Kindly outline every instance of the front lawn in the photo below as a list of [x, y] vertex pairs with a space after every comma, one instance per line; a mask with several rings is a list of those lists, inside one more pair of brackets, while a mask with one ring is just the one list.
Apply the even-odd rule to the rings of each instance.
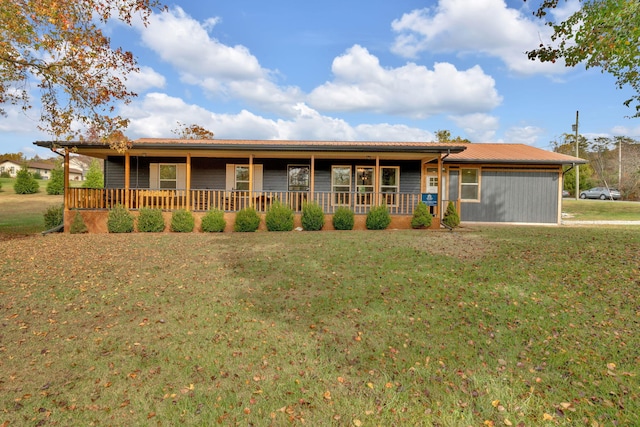
[[414, 231], [383, 231], [191, 234], [77, 235], [61, 234], [0, 241], [0, 318], [0, 425], [244, 425], [428, 426], [639, 425], [640, 227], [551, 228], [547, 227], [477, 227], [454, 232]]

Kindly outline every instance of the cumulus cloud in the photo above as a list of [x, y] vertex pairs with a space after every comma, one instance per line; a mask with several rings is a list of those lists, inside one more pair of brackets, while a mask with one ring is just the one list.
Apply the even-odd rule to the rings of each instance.
[[256, 57], [252, 55], [249, 49], [241, 45], [227, 46], [209, 34], [221, 20], [217, 18], [211, 18], [202, 22], [192, 18], [178, 6], [164, 13], [152, 15], [150, 26], [140, 30], [143, 43], [176, 69], [184, 83], [201, 87], [207, 94], [240, 99], [268, 110], [284, 113], [282, 107], [283, 103], [293, 104], [299, 101], [301, 94], [297, 87], [280, 87], [273, 81], [276, 73], [262, 67]]
[[451, 118], [457, 125], [465, 131], [471, 141], [476, 142], [492, 142], [499, 127], [499, 118], [487, 114], [477, 113], [460, 116], [452, 116]]
[[123, 112], [132, 119], [127, 133], [131, 138], [150, 137], [173, 137], [171, 130], [176, 128], [178, 121], [182, 123], [196, 123], [214, 132], [216, 138], [222, 139], [335, 140], [377, 140], [400, 141], [433, 141], [433, 134], [420, 129], [407, 126], [384, 123], [378, 124], [365, 124], [354, 127], [344, 120], [324, 115], [303, 103], [296, 104], [292, 109], [291, 117], [287, 119], [269, 119], [245, 110], [235, 114], [219, 114], [211, 112], [197, 105], [185, 103], [182, 99], [159, 93], [150, 93], [140, 100], [123, 107]]
[[529, 145], [535, 145], [538, 141], [539, 137], [544, 134], [545, 130], [539, 127], [535, 126], [522, 126], [520, 127], [512, 127], [506, 130], [505, 135], [504, 134], [507, 143], [519, 143]]
[[[508, 7], [504, 0], [440, 0], [437, 7], [415, 10], [392, 22], [392, 29], [398, 33], [393, 48], [394, 52], [405, 57], [414, 58], [424, 51], [441, 52], [454, 52], [458, 54], [480, 54], [501, 59], [511, 71], [526, 75], [538, 73], [554, 74], [565, 73], [567, 69], [559, 64], [541, 63], [528, 60], [525, 52], [538, 46], [541, 40], [549, 41], [551, 29], [539, 21], [524, 15], [521, 11]], [[563, 11], [574, 6], [572, 1]], [[556, 15], [562, 13], [555, 10]]]
[[383, 68], [376, 57], [363, 47], [355, 45], [343, 55], [336, 58], [332, 66], [334, 80], [314, 89], [308, 97], [309, 104], [315, 108], [326, 111], [364, 111], [385, 114], [406, 115], [417, 118], [421, 118], [440, 113], [449, 113], [462, 114], [481, 111], [488, 111], [499, 105], [502, 99], [495, 90], [495, 81], [478, 66], [463, 71], [457, 70], [454, 65], [447, 63], [437, 63], [432, 70], [426, 67], [412, 63], [396, 68]]

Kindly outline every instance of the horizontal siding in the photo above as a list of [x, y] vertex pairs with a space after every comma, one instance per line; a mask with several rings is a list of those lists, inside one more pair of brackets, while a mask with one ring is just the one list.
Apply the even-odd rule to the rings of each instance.
[[481, 172], [481, 203], [461, 202], [461, 220], [466, 221], [489, 222], [553, 223], [557, 223], [558, 206], [558, 173], [552, 172], [485, 171]]

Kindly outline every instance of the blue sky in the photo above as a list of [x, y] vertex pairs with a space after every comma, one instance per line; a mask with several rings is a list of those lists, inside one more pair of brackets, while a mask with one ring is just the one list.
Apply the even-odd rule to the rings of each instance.
[[[118, 106], [118, 112], [132, 121], [126, 133], [132, 139], [143, 137], [172, 137], [178, 122], [200, 125], [214, 132], [216, 138], [247, 139], [378, 140], [432, 141], [436, 130], [446, 129], [473, 142], [523, 143], [546, 149], [564, 133], [570, 133], [577, 109], [580, 113], [580, 130], [586, 137], [623, 135], [640, 139], [640, 121], [624, 117], [632, 112], [621, 104], [631, 91], [616, 89], [614, 79], [596, 69], [566, 68], [562, 63], [542, 64], [527, 60], [525, 51], [549, 39], [549, 29], [531, 15], [531, 0], [442, 0], [436, 1], [392, 0], [328, 0], [303, 4], [289, 0], [272, 1], [238, 0], [231, 2], [184, 1], [167, 2], [168, 12], [154, 15], [148, 27], [137, 24], [130, 28], [114, 21], [105, 29], [115, 43], [135, 53], [142, 71], [127, 82], [139, 95], [131, 104]], [[33, 140], [52, 138], [37, 131], [37, 114], [24, 115], [9, 108], [9, 117], [0, 117], [0, 152], [24, 152], [27, 156], [51, 154], [32, 145]], [[556, 12], [561, 17], [577, 8], [577, 0], [569, 0]]]

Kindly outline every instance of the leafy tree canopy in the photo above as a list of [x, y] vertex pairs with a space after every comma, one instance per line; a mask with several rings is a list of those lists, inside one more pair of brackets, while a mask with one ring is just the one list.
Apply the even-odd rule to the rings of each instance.
[[554, 61], [563, 58], [567, 66], [573, 67], [582, 62], [587, 68], [598, 67], [614, 76], [619, 89], [628, 86], [636, 93], [623, 103], [628, 107], [633, 104], [635, 111], [630, 117], [640, 117], [640, 74], [638, 70], [640, 63], [640, 2], [636, 0], [580, 0], [582, 8], [560, 23], [548, 19], [549, 11], [557, 7], [561, 0], [543, 0], [534, 15], [541, 19], [545, 19], [554, 32], [549, 42], [540, 44], [539, 48], [527, 52], [529, 58], [543, 62]]
[[180, 138], [183, 139], [214, 139], [214, 133], [203, 127], [199, 125], [195, 124], [187, 125], [178, 121], [177, 127], [171, 131]]
[[459, 136], [457, 136], [454, 138], [451, 137], [451, 132], [448, 130], [437, 130], [435, 133], [436, 138], [437, 142], [453, 142], [466, 143], [470, 143], [471, 141], [465, 138], [464, 139]]
[[[37, 105], [32, 98], [31, 85], [34, 80], [40, 92], [41, 114], [39, 128], [58, 138], [70, 139], [78, 135], [77, 124], [94, 128], [102, 135], [110, 135], [128, 125], [128, 120], [114, 114], [114, 102], [119, 101], [129, 102], [136, 94], [128, 90], [125, 85], [126, 76], [138, 70], [136, 61], [132, 53], [111, 45], [110, 39], [106, 37], [100, 27], [112, 19], [117, 19], [129, 25], [136, 15], [146, 24], [152, 11], [162, 8], [158, 0], [2, 0], [0, 5], [0, 114], [6, 116], [5, 105], [19, 106], [25, 111]], [[108, 141], [114, 149], [124, 150], [127, 146], [119, 140]]]

